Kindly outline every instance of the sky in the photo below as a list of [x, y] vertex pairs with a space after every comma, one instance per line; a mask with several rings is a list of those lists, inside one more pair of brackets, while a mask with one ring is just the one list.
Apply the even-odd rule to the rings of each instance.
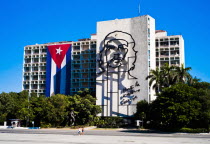
[[139, 12], [138, 8], [140, 3], [140, 15], [149, 15], [156, 19], [156, 30], [166, 30], [169, 35], [182, 35], [185, 41], [185, 67], [193, 67], [190, 73], [203, 81], [210, 82], [210, 45], [207, 43], [210, 42], [210, 8], [209, 10], [210, 0], [178, 0], [174, 1], [164, 0], [1, 0], [0, 9], [0, 54], [0, 92], [20, 92], [22, 89], [22, 80], [23, 58], [24, 46], [29, 45], [60, 41], [76, 41], [83, 38], [89, 38], [91, 33], [92, 34], [96, 33], [96, 25], [97, 21], [101, 21], [137, 17]]

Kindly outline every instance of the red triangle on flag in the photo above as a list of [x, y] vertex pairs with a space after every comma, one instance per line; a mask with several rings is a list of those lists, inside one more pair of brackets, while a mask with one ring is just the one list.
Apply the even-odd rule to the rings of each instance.
[[58, 68], [61, 68], [61, 64], [65, 56], [71, 45], [72, 44], [63, 44], [59, 45], [52, 45], [48, 46], [48, 49], [52, 58], [56, 64]]

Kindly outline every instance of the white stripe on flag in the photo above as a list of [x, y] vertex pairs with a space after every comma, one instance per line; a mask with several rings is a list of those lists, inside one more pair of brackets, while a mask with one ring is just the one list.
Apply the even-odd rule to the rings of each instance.
[[50, 94], [51, 96], [55, 94], [54, 87], [54, 86], [56, 83], [56, 77], [55, 79], [56, 71], [56, 66], [55, 62], [51, 59], [51, 77], [50, 90]]
[[65, 94], [66, 90], [65, 92], [66, 86], [66, 54], [61, 65], [61, 79], [60, 83], [61, 81], [60, 86], [60, 92], [61, 94]]

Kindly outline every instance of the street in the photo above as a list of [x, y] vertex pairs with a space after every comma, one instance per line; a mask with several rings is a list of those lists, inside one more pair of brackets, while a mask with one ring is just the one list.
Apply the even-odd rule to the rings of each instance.
[[180, 144], [184, 143], [197, 144], [210, 144], [210, 134], [195, 134], [173, 133], [147, 133], [136, 130], [86, 130], [84, 135], [77, 135], [77, 130], [54, 130], [50, 129], [30, 130], [25, 130], [5, 129], [0, 129], [0, 143], [3, 144], [33, 144], [37, 143], [42, 144], [54, 144], [52, 143], [64, 144], [68, 143], [75, 144], [108, 144], [106, 143], [113, 144], [131, 144], [129, 143], [136, 144]]

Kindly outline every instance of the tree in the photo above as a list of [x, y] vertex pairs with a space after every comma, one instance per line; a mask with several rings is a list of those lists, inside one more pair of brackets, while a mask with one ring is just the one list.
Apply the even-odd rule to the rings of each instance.
[[94, 120], [98, 120], [97, 114], [101, 112], [100, 106], [95, 105], [96, 99], [90, 93], [88, 89], [84, 90], [86, 91], [81, 91], [73, 96], [68, 96], [60, 94], [57, 94], [53, 96], [49, 97], [33, 95], [29, 96], [27, 91], [23, 91], [19, 93], [13, 93], [15, 92], [7, 93], [0, 93], [0, 124], [10, 119], [19, 119], [27, 121], [35, 121], [35, 126], [50, 127], [66, 126], [69, 125], [69, 114], [73, 110], [76, 117], [76, 125], [93, 124]]
[[34, 121], [35, 122], [35, 126], [37, 126], [37, 127], [44, 124], [45, 126], [45, 124], [49, 124], [50, 122], [50, 120], [49, 120], [52, 116], [51, 117], [50, 110], [52, 109], [52, 105], [48, 101], [49, 98], [45, 97], [46, 96], [42, 96], [36, 97], [38, 96], [34, 95], [30, 97], [30, 111], [32, 112], [30, 116], [30, 119]]
[[193, 86], [200, 82], [202, 80], [196, 77], [193, 78], [192, 76], [190, 77], [187, 79], [187, 83], [189, 86]]
[[178, 83], [178, 84], [172, 86], [164, 89], [163, 90], [158, 96], [154, 103], [152, 104], [154, 108], [151, 114], [152, 118], [156, 123], [159, 126], [157, 127], [173, 129], [174, 128], [181, 128], [186, 126], [190, 126], [191, 122], [199, 120], [200, 113], [202, 113], [202, 105], [199, 100], [199, 96], [201, 96], [204, 94], [203, 91], [198, 91], [194, 88], [182, 83]]
[[14, 97], [16, 101], [16, 113], [15, 111], [16, 117], [17, 119], [26, 120], [28, 120], [30, 116], [29, 101], [29, 93], [26, 91], [21, 91], [19, 94]]
[[[49, 101], [52, 105], [50, 112], [51, 112], [51, 119], [50, 121], [53, 126], [61, 126], [67, 116], [67, 112], [66, 110], [69, 104], [67, 96], [60, 94], [56, 94], [58, 95], [51, 96], [49, 100], [48, 98]], [[64, 126], [66, 125], [64, 124], [63, 124]]]
[[183, 63], [181, 66], [182, 67], [175, 67], [176, 77], [175, 75], [177, 82], [179, 82], [186, 83], [188, 79], [191, 79], [191, 76], [188, 71], [192, 70], [191, 69], [191, 67], [189, 67], [185, 68]]
[[68, 111], [73, 110], [76, 115], [76, 123], [74, 124], [80, 125], [87, 124], [93, 121], [94, 117], [96, 117], [97, 114], [101, 112], [101, 110], [100, 106], [95, 105], [95, 103], [96, 99], [91, 96], [90, 94], [86, 94], [85, 96], [81, 97], [80, 95], [76, 94], [73, 96], [69, 96], [68, 98], [70, 103], [69, 104]]
[[4, 92], [0, 94], [0, 123], [3, 124], [3, 122], [8, 120], [9, 119], [14, 118], [15, 114], [14, 112], [15, 102], [13, 98], [10, 94], [6, 93], [4, 93]]
[[143, 112], [146, 116], [143, 118], [149, 117], [149, 104], [146, 100], [142, 100], [138, 102], [137, 105], [137, 111], [135, 115], [135, 116], [138, 120], [139, 118], [142, 119], [142, 114]]
[[151, 70], [149, 76], [146, 77], [146, 80], [150, 79], [149, 80], [149, 86], [153, 86], [151, 87], [156, 90], [156, 93], [160, 91], [163, 86], [163, 74], [158, 67], [157, 69], [156, 67], [156, 70]]
[[[150, 105], [146, 100], [142, 100], [138, 102], [137, 105], [137, 111], [134, 116], [136, 118], [134, 119], [141, 120], [142, 120], [144, 124], [147, 120], [150, 120]], [[145, 124], [142, 125], [147, 126]]]
[[163, 87], [168, 87], [176, 83], [176, 81], [175, 74], [176, 76], [174, 69], [176, 67], [172, 66], [168, 66], [170, 65], [167, 63], [166, 63], [161, 67], [162, 76], [163, 80]]
[[181, 67], [169, 66], [168, 62], [159, 69], [160, 68], [156, 68], [156, 70], [151, 70], [149, 76], [146, 77], [146, 80], [150, 79], [149, 80], [149, 86], [153, 86], [151, 87], [156, 90], [156, 94], [157, 93], [161, 92], [162, 89], [166, 87], [169, 87], [180, 82], [182, 83], [186, 83], [188, 82], [189, 84], [193, 82], [191, 75], [187, 72], [192, 69], [190, 67], [184, 68], [184, 66], [182, 63]]

